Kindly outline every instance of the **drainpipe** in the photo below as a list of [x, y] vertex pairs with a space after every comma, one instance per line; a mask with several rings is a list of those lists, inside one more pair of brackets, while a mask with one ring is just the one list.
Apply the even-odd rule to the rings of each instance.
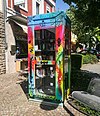
[[4, 38], [5, 44], [5, 51], [7, 49], [6, 36], [6, 13], [7, 15], [6, 10], [6, 0], [2, 0], [3, 2], [3, 7], [4, 19], [4, 25], [5, 29], [4, 27], [5, 31], [5, 40]]
[[5, 47], [5, 56], [6, 68], [6, 73], [8, 69], [8, 61], [7, 63], [8, 59], [7, 50], [8, 49], [6, 37], [6, 23], [7, 13], [7, 9], [6, 0], [2, 0], [3, 4], [2, 2], [3, 9], [4, 19], [4, 25], [5, 35], [4, 39]]

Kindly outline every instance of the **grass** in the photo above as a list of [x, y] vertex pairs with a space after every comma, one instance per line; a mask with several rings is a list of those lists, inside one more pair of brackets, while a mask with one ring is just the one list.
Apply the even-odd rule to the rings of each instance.
[[73, 99], [72, 98], [69, 102], [69, 104], [71, 104], [74, 108], [78, 110], [82, 113], [88, 116], [100, 116], [100, 112], [92, 109], [85, 105]]

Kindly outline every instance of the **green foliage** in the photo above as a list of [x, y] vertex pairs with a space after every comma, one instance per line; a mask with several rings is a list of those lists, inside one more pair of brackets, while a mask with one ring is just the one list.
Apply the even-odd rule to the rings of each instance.
[[78, 39], [78, 42], [81, 43], [85, 44], [89, 43], [89, 46], [90, 48], [94, 46], [96, 42], [97, 43], [100, 39], [100, 28], [98, 27], [96, 27], [96, 28], [85, 25], [84, 22], [83, 22], [78, 19], [77, 20], [76, 13], [77, 8], [74, 6], [70, 6], [70, 9], [66, 10], [68, 11], [66, 12], [71, 21], [71, 29], [74, 34], [77, 35]]
[[96, 56], [97, 55], [87, 54], [85, 55], [83, 55], [83, 64], [88, 64], [89, 63], [93, 64], [98, 62], [98, 60]]
[[[99, 21], [100, 17], [100, 1], [98, 0], [77, 0], [79, 1], [73, 0], [62, 0], [65, 2], [70, 5], [70, 9], [67, 10], [67, 14], [69, 17], [72, 23], [71, 24], [71, 28], [73, 33], [77, 35], [78, 39], [79, 44], [80, 43], [83, 43], [87, 45], [89, 42], [89, 48], [94, 47], [95, 43], [98, 43], [96, 42], [100, 41], [100, 19]], [[74, 5], [70, 4], [72, 3], [76, 3]]]
[[79, 110], [80, 110], [84, 113], [91, 116], [100, 116], [100, 112], [93, 110], [87, 106], [86, 106], [83, 104], [75, 100], [73, 101], [77, 108], [78, 106]]
[[94, 33], [95, 36], [100, 43], [100, 28], [96, 27], [98, 28], [95, 28]]
[[84, 33], [82, 32], [84, 27], [83, 28], [83, 23], [82, 23], [77, 20], [76, 20], [75, 16], [75, 12], [76, 10], [74, 6], [71, 6], [70, 9], [66, 10], [68, 11], [66, 12], [71, 21], [71, 31], [78, 36], [80, 33]]
[[77, 20], [81, 22], [86, 26], [90, 27], [91, 28], [100, 27], [100, 19], [99, 21], [100, 17], [100, 0], [62, 0], [65, 2], [70, 5], [72, 4], [70, 3], [74, 3], [75, 5], [74, 6], [76, 10], [75, 11], [75, 16]]
[[80, 54], [71, 54], [71, 67], [73, 68], [80, 69], [82, 65], [82, 55]]

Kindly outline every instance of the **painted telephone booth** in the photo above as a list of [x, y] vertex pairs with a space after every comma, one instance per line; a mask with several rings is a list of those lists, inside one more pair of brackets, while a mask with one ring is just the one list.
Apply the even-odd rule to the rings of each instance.
[[43, 14], [42, 14], [34, 16], [29, 16], [28, 19], [28, 80], [29, 94], [30, 98], [37, 100], [42, 100], [53, 103], [64, 103], [65, 97], [69, 94], [70, 88], [70, 49], [71, 27], [69, 18], [66, 15], [63, 11], [60, 11], [51, 13]]

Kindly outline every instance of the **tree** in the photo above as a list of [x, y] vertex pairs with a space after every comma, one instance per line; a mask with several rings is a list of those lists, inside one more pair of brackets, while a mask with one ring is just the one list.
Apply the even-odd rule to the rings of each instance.
[[98, 28], [95, 28], [94, 32], [95, 36], [100, 43], [100, 28], [96, 27]]
[[[100, 0], [62, 0], [65, 2], [70, 5], [70, 9], [67, 12], [67, 16], [68, 14], [70, 18], [72, 23], [72, 32], [76, 34], [78, 37], [78, 42], [85, 43], [83, 44], [89, 43], [89, 47], [91, 48], [96, 42], [100, 41]], [[74, 6], [72, 6], [72, 3], [74, 3]]]
[[72, 4], [70, 3], [74, 3], [76, 5], [74, 6], [76, 10], [75, 11], [75, 18], [79, 20], [78, 21], [82, 22], [85, 26], [89, 26], [90, 28], [94, 28], [99, 27], [100, 29], [100, 0], [62, 0], [65, 2], [70, 5]]
[[70, 9], [67, 10], [67, 14], [71, 21], [71, 30], [76, 36], [77, 34], [78, 40], [78, 42], [84, 43], [84, 44], [88, 42], [86, 38], [85, 40], [84, 38], [85, 33], [87, 33], [85, 30], [85, 28], [83, 24], [83, 23], [78, 21], [75, 16], [75, 12], [76, 8], [74, 6], [70, 6]]

